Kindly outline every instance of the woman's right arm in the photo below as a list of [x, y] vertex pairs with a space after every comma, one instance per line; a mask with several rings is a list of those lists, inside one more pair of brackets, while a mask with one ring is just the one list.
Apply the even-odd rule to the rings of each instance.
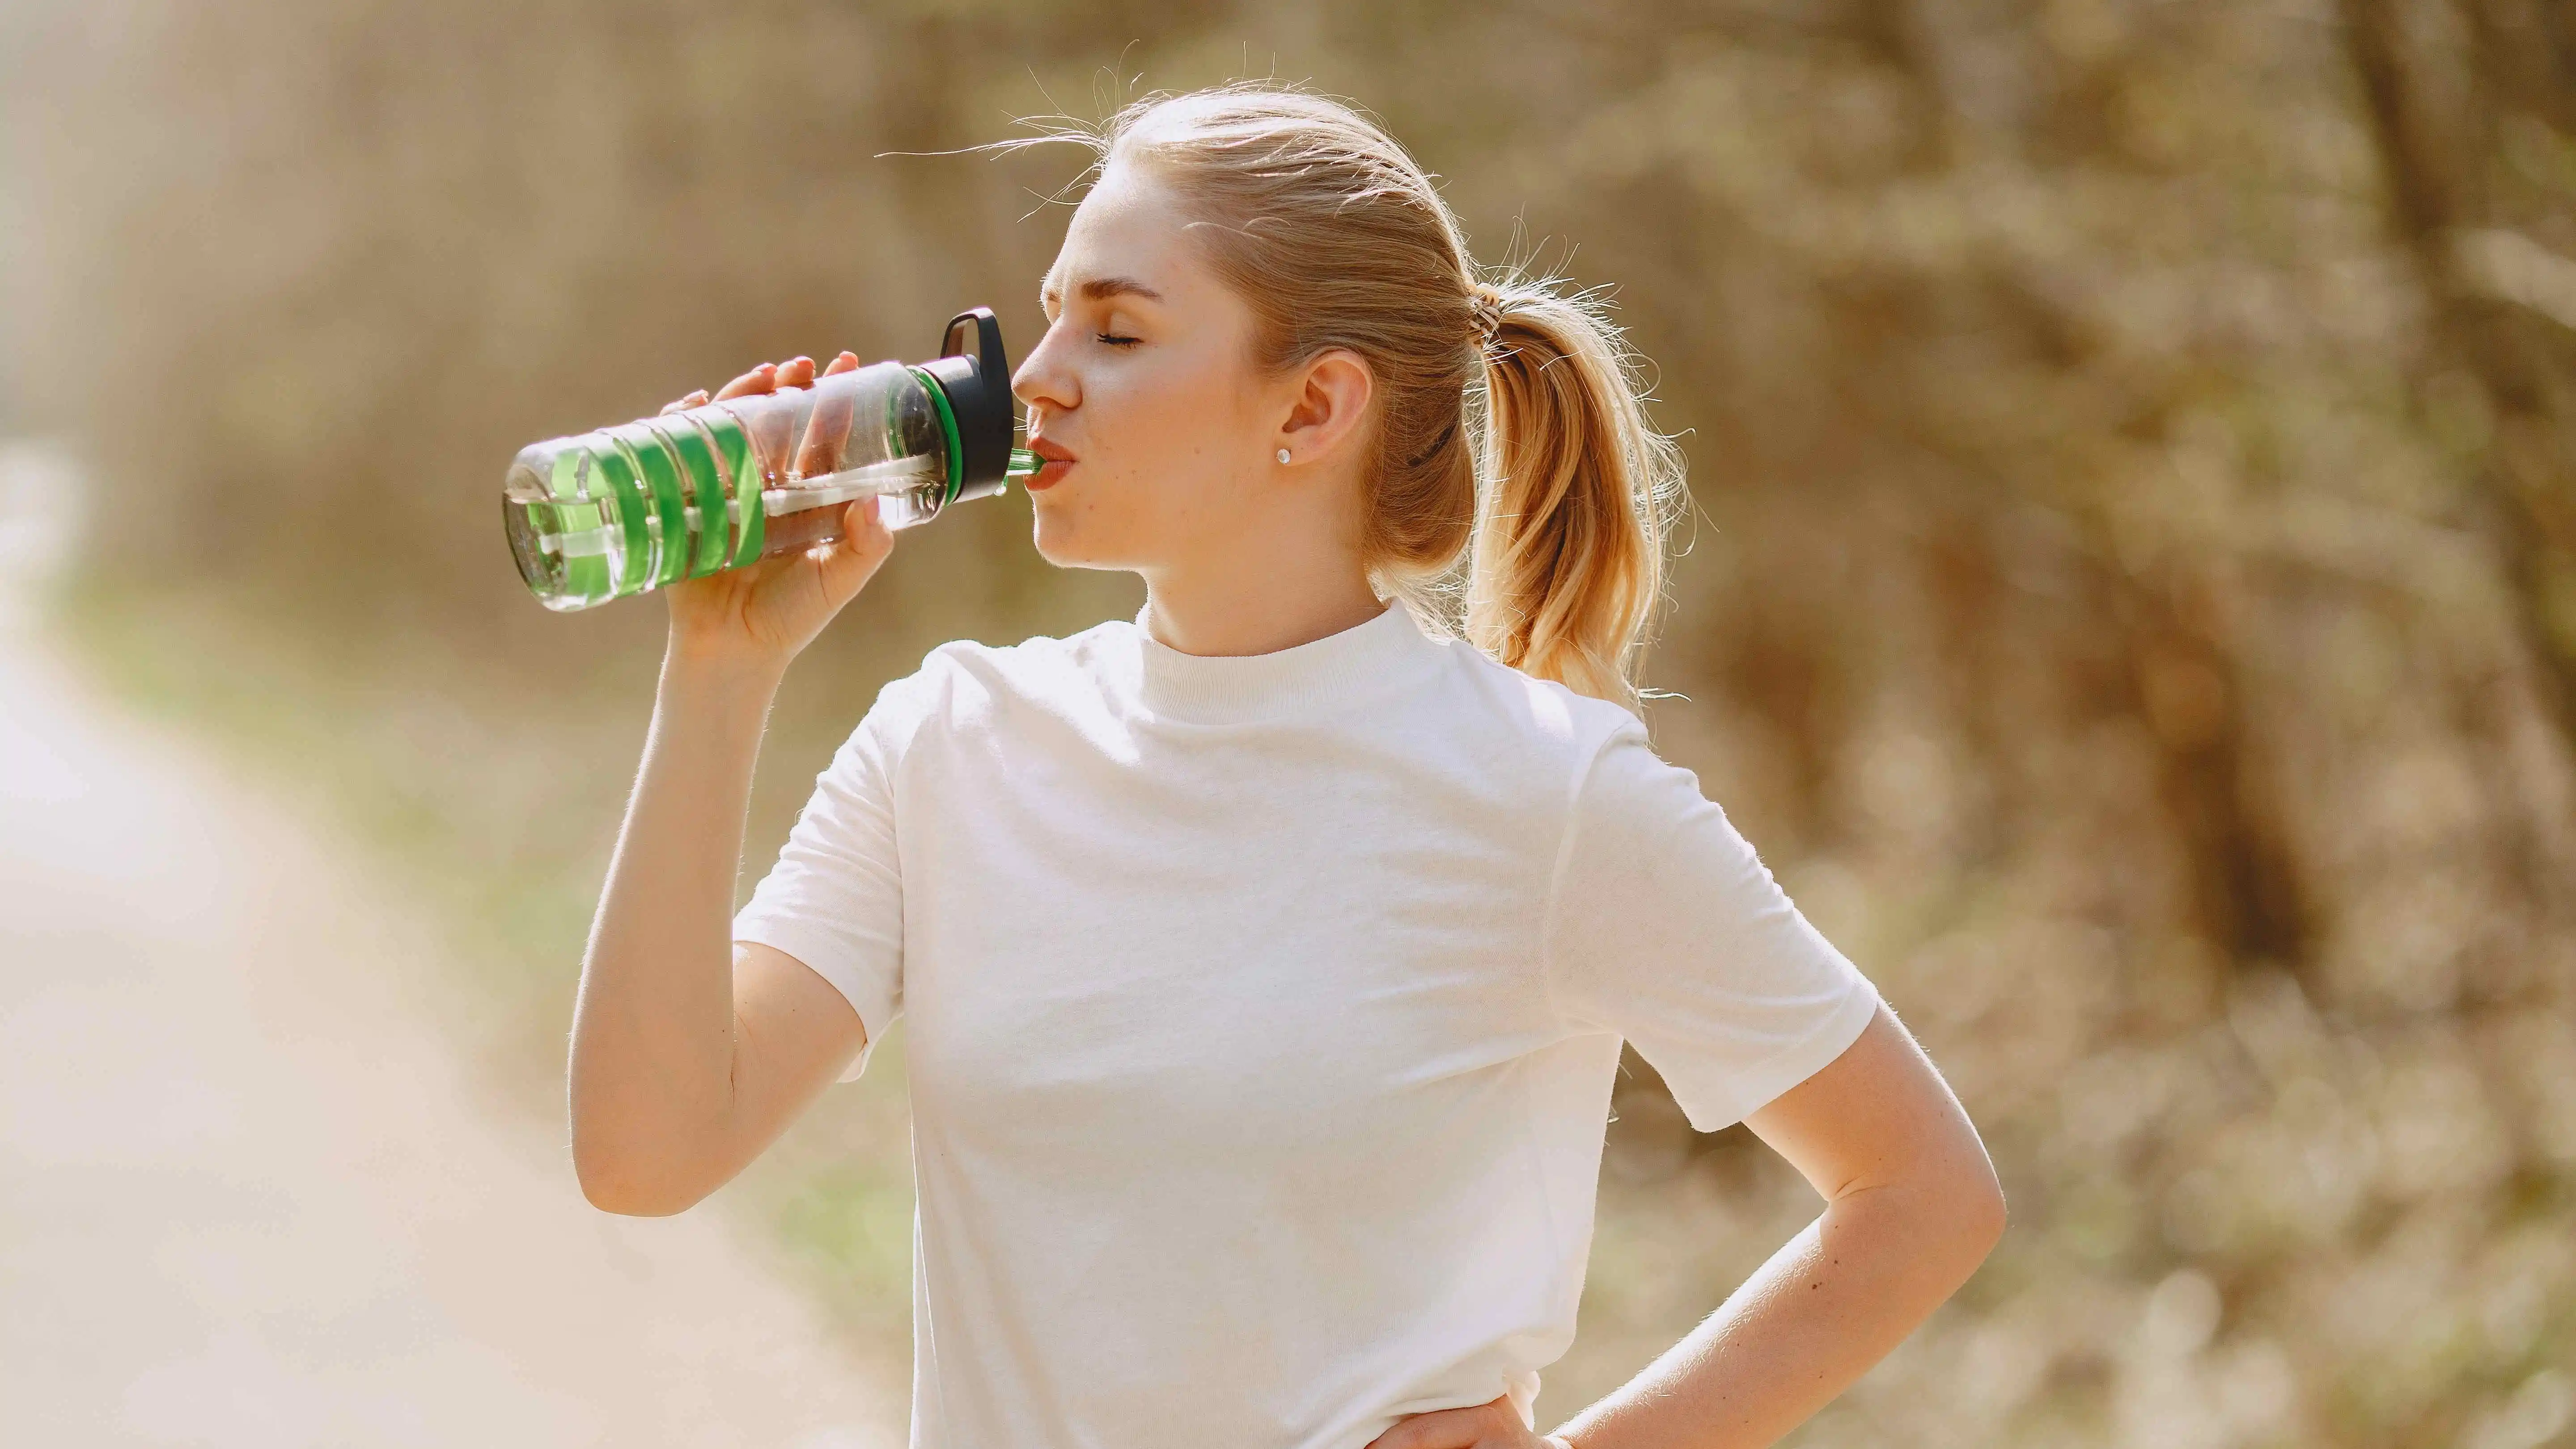
[[[644, 754], [588, 942], [574, 1016], [568, 1076], [573, 1160], [585, 1197], [604, 1211], [660, 1216], [685, 1210], [734, 1176], [773, 1141], [865, 1043], [859, 1018], [839, 991], [793, 957], [768, 946], [730, 940], [751, 777], [766, 716], [790, 661], [867, 581], [891, 550], [892, 537], [865, 499], [850, 505], [845, 538], [802, 554], [785, 554], [667, 587], [671, 628]], [[801, 358], [775, 369], [766, 364], [726, 385], [718, 398], [811, 384], [812, 362]], [[855, 368], [858, 359], [844, 352], [825, 372]], [[699, 392], [670, 405], [674, 409], [708, 400]]]

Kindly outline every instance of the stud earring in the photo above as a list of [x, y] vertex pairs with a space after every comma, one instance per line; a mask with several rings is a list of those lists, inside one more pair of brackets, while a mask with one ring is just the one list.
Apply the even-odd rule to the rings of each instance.
[[1287, 464], [1291, 462], [1291, 454], [1289, 449], [1283, 447], [1277, 451], [1277, 459], [1282, 464]]

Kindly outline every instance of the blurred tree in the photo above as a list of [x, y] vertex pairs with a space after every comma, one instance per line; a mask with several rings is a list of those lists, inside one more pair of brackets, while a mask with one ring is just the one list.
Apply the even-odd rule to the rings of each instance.
[[2476, 520], [2508, 563], [2531, 646], [2550, 668], [2550, 699], [2562, 731], [2576, 725], [2576, 395], [2576, 205], [2576, 13], [2540, 0], [2459, 0], [2455, 3], [2342, 0], [2344, 31], [2363, 90], [2389, 193], [2389, 222], [2435, 312], [2436, 342], [2418, 386], [2428, 426], [2465, 443], [2481, 486]]
[[[1668, 0], [1647, 4], [898, 4], [341, 6], [250, 0], [217, 11], [139, 0], [18, 22], [48, 60], [13, 97], [32, 264], [47, 280], [16, 329], [25, 387], [96, 461], [107, 516], [95, 569], [121, 588], [270, 590], [297, 601], [296, 636], [457, 642], [561, 693], [593, 671], [616, 687], [609, 747], [563, 768], [618, 782], [661, 619], [649, 604], [545, 616], [522, 597], [494, 524], [493, 488], [520, 442], [637, 413], [764, 356], [917, 353], [953, 307], [990, 300], [1024, 349], [1074, 155], [920, 156], [1013, 134], [1012, 116], [1273, 70], [1367, 102], [1440, 174], [1487, 261], [1539, 260], [1616, 287], [1635, 341], [1660, 369], [1658, 420], [1686, 432], [1698, 511], [1653, 670], [1658, 741], [1740, 819], [1818, 922], [1880, 980], [1984, 1128], [2013, 1201], [2015, 1232], [1965, 1296], [1805, 1434], [1803, 1442], [2484, 1445], [2564, 1443], [2576, 1350], [2576, 664], [2576, 20], [2546, 0]], [[1610, 1388], [1711, 1305], [1813, 1205], [1737, 1131], [1696, 1144], [1644, 1072], [1623, 1085], [1585, 1339], [1551, 1377], [1543, 1415]], [[1056, 574], [1030, 556], [1016, 499], [924, 529], [820, 651], [771, 794], [773, 826], [879, 682], [940, 638], [1058, 632], [1134, 606], [1123, 578]], [[515, 700], [466, 701], [509, 740]]]

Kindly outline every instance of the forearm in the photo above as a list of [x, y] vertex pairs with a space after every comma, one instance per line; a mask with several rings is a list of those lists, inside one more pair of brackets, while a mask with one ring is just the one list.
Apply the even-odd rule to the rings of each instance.
[[735, 1037], [730, 928], [749, 789], [763, 726], [780, 671], [757, 665], [694, 662], [675, 652], [665, 660], [645, 750], [591, 932], [575, 1013], [570, 1070], [571, 1117], [577, 1170], [594, 1202], [623, 1211], [675, 1211], [690, 1201], [693, 1164], [714, 1158], [731, 1111]]
[[1885, 1356], [1971, 1275], [1998, 1238], [2002, 1225], [1974, 1194], [1894, 1185], [1857, 1191], [1835, 1201], [1734, 1292], [1718, 1310], [1628, 1384], [1554, 1431], [1576, 1449], [1764, 1449], [1802, 1423]]

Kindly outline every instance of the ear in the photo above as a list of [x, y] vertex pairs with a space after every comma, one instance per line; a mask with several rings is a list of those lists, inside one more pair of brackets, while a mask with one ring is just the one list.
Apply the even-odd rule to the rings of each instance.
[[1354, 444], [1374, 393], [1374, 377], [1365, 361], [1350, 349], [1335, 348], [1309, 361], [1291, 385], [1289, 411], [1270, 448], [1287, 448], [1298, 465], [1320, 461]]

